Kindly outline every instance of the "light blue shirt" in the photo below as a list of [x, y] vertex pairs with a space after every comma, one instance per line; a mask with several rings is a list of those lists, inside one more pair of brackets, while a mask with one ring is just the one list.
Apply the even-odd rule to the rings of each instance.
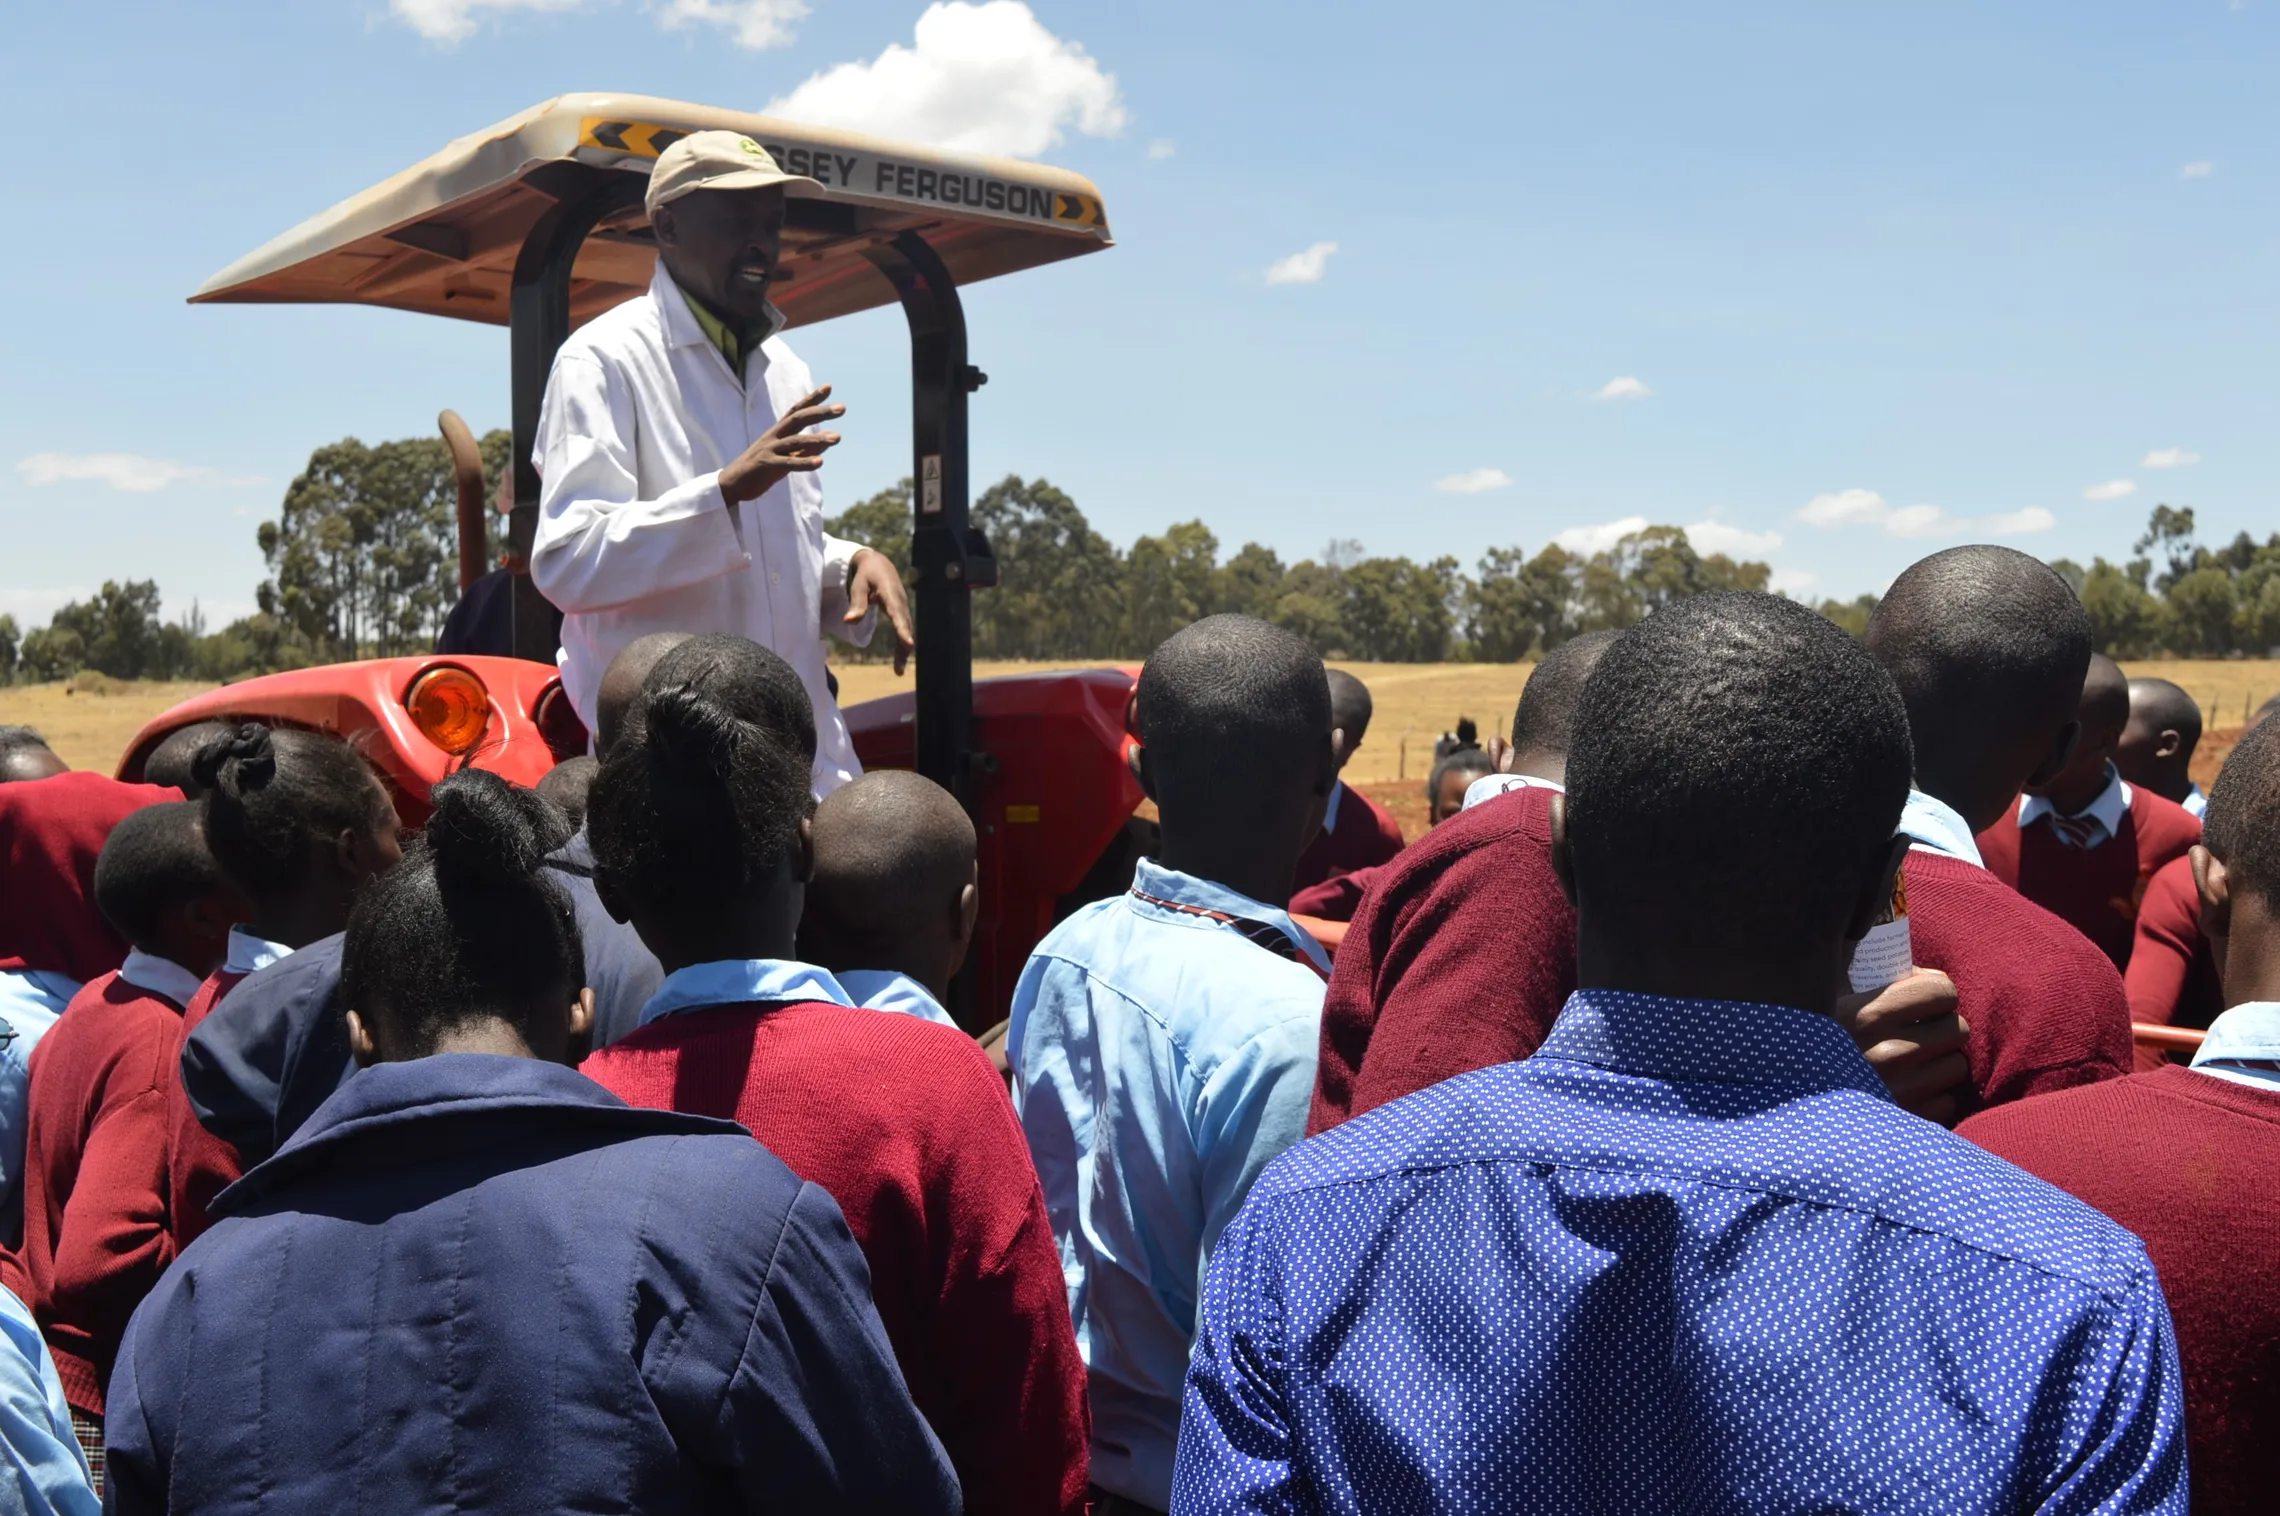
[[2207, 807], [2207, 796], [2196, 782], [2191, 786], [2188, 794], [2180, 803], [2182, 808], [2196, 819], [2205, 819]]
[[856, 1004], [833, 974], [814, 965], [788, 960], [755, 959], [715, 961], [687, 966], [664, 977], [657, 992], [641, 1009], [640, 1026], [679, 1012], [721, 1005], [822, 1002], [853, 1008]]
[[2211, 1024], [2204, 1039], [2191, 1060], [2191, 1067], [2200, 1072], [2246, 1085], [2280, 1091], [2280, 1061], [2280, 1002], [2245, 1002], [2224, 1011]]
[[131, 948], [119, 971], [119, 978], [128, 984], [165, 998], [179, 1008], [185, 1009], [204, 981], [198, 975], [174, 961]]
[[1905, 803], [1898, 831], [1926, 850], [1961, 859], [1979, 867], [1985, 866], [1968, 822], [1949, 805], [1912, 786]]
[[242, 926], [233, 926], [229, 934], [223, 971], [234, 974], [249, 975], [289, 956], [295, 951], [292, 947], [266, 940], [248, 931]]
[[[1013, 1094], [1042, 1183], [1062, 1262], [1080, 1348], [1088, 1365], [1093, 1422], [1092, 1479], [1104, 1489], [1161, 1510], [1169, 1506], [1182, 1391], [1195, 1328], [1199, 1290], [1214, 1246], [1265, 1165], [1302, 1137], [1314, 1083], [1327, 958], [1283, 910], [1143, 859], [1132, 893], [1093, 903], [1064, 921], [1036, 948], [1015, 990], [1007, 1045], [1015, 1073]], [[1256, 923], [1287, 942], [1291, 956], [1281, 956], [1206, 911]]]
[[75, 1435], [60, 1379], [30, 1311], [13, 1293], [0, 1288], [0, 1413], [0, 1455], [6, 1466], [0, 1473], [0, 1512], [70, 1516], [92, 1516], [102, 1508], [94, 1492], [85, 1458]]
[[957, 1029], [956, 1022], [928, 990], [913, 979], [898, 972], [882, 970], [848, 970], [835, 976], [847, 994], [861, 1007], [904, 1014]]
[[35, 1047], [81, 987], [80, 982], [58, 973], [34, 970], [0, 970], [0, 1018], [8, 1035], [0, 1043], [0, 1241], [12, 1247], [20, 1243], [22, 1231], [21, 1179], [26, 1159], [28, 1129], [29, 1059]]

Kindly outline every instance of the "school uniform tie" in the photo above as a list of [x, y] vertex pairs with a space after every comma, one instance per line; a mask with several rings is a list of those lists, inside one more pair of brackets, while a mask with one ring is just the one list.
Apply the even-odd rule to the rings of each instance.
[[2057, 839], [2066, 846], [2086, 851], [2094, 848], [2105, 840], [2106, 828], [2098, 817], [2091, 815], [2065, 817], [2053, 810], [2045, 813], [2044, 819]]

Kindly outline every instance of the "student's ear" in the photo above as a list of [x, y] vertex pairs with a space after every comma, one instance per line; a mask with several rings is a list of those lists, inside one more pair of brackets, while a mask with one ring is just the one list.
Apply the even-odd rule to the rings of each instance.
[[381, 1061], [378, 1048], [362, 1016], [352, 1007], [345, 1015], [351, 1051], [359, 1068], [368, 1068]]
[[2182, 733], [2174, 729], [2163, 729], [2159, 734], [2154, 752], [2154, 757], [2166, 759], [2177, 755], [2183, 747]]
[[977, 863], [974, 879], [964, 885], [957, 900], [954, 933], [954, 940], [962, 945], [971, 941], [978, 920], [979, 902]]
[[1334, 768], [1342, 768], [1354, 749], [1358, 747], [1358, 743], [1349, 745], [1345, 730], [1341, 727], [1331, 730], [1331, 758]]
[[678, 248], [677, 224], [670, 205], [661, 205], [650, 213], [650, 224], [655, 242], [662, 248]]
[[1880, 921], [1890, 906], [1897, 878], [1913, 840], [1903, 833], [1889, 839], [1885, 858], [1873, 881], [1856, 901], [1851, 918], [1847, 924], [1845, 941], [1856, 944]]
[[2063, 773], [2072, 759], [2079, 744], [2082, 733], [2081, 723], [2077, 720], [2069, 720], [2060, 730], [2040, 765], [2026, 779], [2024, 787], [2031, 790], [2038, 786], [2047, 785]]
[[812, 882], [815, 870], [815, 852], [813, 843], [811, 819], [802, 817], [797, 826], [798, 845], [794, 865], [793, 881], [804, 888]]
[[2201, 930], [2205, 936], [2229, 935], [2230, 893], [2228, 867], [2204, 845], [2196, 843], [2190, 850], [2191, 865], [2201, 908]]
[[1566, 819], [1566, 796], [1557, 792], [1550, 798], [1548, 819], [1550, 835], [1550, 861], [1564, 897], [1571, 908], [1576, 907], [1577, 899]]
[[590, 986], [581, 989], [569, 1007], [565, 1025], [566, 1034], [564, 1064], [574, 1069], [591, 1054], [595, 1014], [595, 993]]

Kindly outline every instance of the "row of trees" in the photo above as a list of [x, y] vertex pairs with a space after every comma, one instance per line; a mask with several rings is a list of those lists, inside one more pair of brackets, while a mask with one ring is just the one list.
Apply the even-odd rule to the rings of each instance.
[[2116, 657], [2141, 657], [2157, 653], [2188, 657], [2280, 655], [2280, 532], [2259, 544], [2244, 530], [2224, 547], [2211, 549], [2197, 543], [2193, 509], [2156, 505], [2129, 561], [2116, 565], [2099, 556], [2087, 570], [2064, 558], [2053, 564], [2075, 587], [2096, 626], [2100, 649]]
[[[1232, 610], [1291, 628], [1326, 654], [1371, 661], [1517, 660], [1593, 628], [1627, 626], [1668, 600], [1717, 588], [1766, 589], [1768, 565], [1697, 553], [1679, 527], [1649, 527], [1592, 556], [1548, 544], [1532, 555], [1519, 548], [1491, 550], [1468, 576], [1457, 559], [1368, 556], [1357, 542], [1335, 542], [1318, 558], [1287, 565], [1271, 548], [1248, 542], [1222, 563], [1218, 537], [1201, 520], [1178, 523], [1121, 551], [1094, 530], [1070, 496], [1046, 482], [1009, 476], [976, 499], [971, 514], [999, 557], [1001, 586], [974, 597], [974, 646], [980, 658], [1041, 659], [1137, 656], [1199, 616]], [[833, 517], [828, 529], [893, 556], [909, 579], [910, 486], [907, 480]]]
[[[1136, 658], [1190, 620], [1225, 610], [1254, 615], [1297, 631], [1325, 654], [1372, 661], [1520, 660], [1588, 630], [1632, 624], [1665, 602], [1707, 590], [1768, 588], [1768, 564], [1697, 552], [1679, 527], [1649, 526], [1592, 555], [1559, 547], [1490, 549], [1468, 574], [1457, 559], [1372, 556], [1349, 540], [1295, 564], [1253, 541], [1222, 561], [1220, 540], [1200, 519], [1176, 524], [1120, 550], [1093, 528], [1072, 498], [1046, 481], [1009, 476], [980, 495], [972, 513], [1000, 560], [1001, 586], [973, 599], [976, 655], [1002, 659]], [[28, 633], [0, 615], [0, 681], [59, 679], [89, 668], [120, 678], [228, 679], [310, 664], [418, 652], [431, 647], [456, 597], [455, 482], [443, 442], [418, 438], [367, 445], [353, 438], [318, 448], [257, 537], [267, 568], [254, 615], [209, 632], [197, 608], [168, 622], [154, 581], [111, 582]], [[2197, 543], [2192, 509], [2157, 505], [2129, 561], [2055, 564], [2084, 599], [2104, 650], [2117, 656], [2261, 654], [2280, 647], [2280, 532], [2260, 544], [2244, 532], [2218, 550]], [[887, 552], [909, 576], [910, 485], [908, 479], [834, 516], [830, 530]], [[1875, 596], [1819, 604], [1818, 610], [1856, 635], [1864, 634]], [[480, 441], [488, 476], [499, 479], [509, 463], [510, 435], [495, 430]]]
[[[286, 491], [278, 519], [261, 523], [256, 534], [269, 574], [256, 588], [257, 613], [210, 632], [196, 606], [171, 623], [162, 617], [160, 592], [154, 581], [107, 582], [88, 601], [68, 603], [45, 627], [27, 630], [0, 614], [0, 682], [61, 680], [88, 668], [118, 678], [225, 680], [288, 668], [429, 650], [457, 597], [456, 483], [448, 450], [439, 438], [410, 439], [367, 445], [352, 437], [317, 449]], [[513, 447], [509, 432], [494, 429], [479, 441], [487, 478], [503, 478]]]

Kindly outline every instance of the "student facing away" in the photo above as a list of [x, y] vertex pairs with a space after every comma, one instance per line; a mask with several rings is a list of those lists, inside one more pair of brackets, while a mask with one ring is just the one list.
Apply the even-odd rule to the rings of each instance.
[[404, 865], [363, 892], [348, 926], [343, 963], [351, 1042], [366, 1071], [342, 1087], [280, 1151], [222, 1194], [212, 1229], [186, 1249], [128, 1328], [109, 1404], [110, 1510], [123, 1513], [261, 1509], [321, 1516], [347, 1511], [957, 1511], [957, 1485], [901, 1382], [871, 1302], [862, 1259], [831, 1200], [725, 1121], [628, 1107], [562, 1063], [592, 1017], [573, 907], [541, 861], [560, 840], [558, 813], [489, 773], [469, 769], [434, 787], [435, 814]]
[[[185, 1039], [250, 975], [344, 929], [356, 891], [400, 860], [402, 848], [393, 801], [363, 757], [330, 734], [246, 724], [208, 741], [197, 753], [192, 772], [202, 790], [202, 824], [207, 846], [250, 912], [250, 919], [231, 930], [223, 963], [202, 985], [183, 1013], [181, 1035]], [[167, 1083], [169, 1224], [177, 1250], [205, 1230], [208, 1203], [246, 1167], [238, 1150], [202, 1126], [179, 1073]]]
[[2270, 1285], [2280, 1255], [2280, 964], [2280, 724], [2254, 728], [2229, 756], [2209, 799], [2203, 843], [2189, 854], [2211, 940], [2218, 944], [2225, 1004], [2189, 1067], [2166, 1067], [1985, 1113], [1960, 1127], [1961, 1134], [2078, 1196], [2145, 1239], [2174, 1315], [2184, 1371], [2194, 1511], [2209, 1516], [2243, 1516], [2271, 1510], [2280, 1482], [2280, 1298]]
[[955, 1027], [946, 1007], [950, 984], [964, 961], [979, 917], [977, 834], [961, 804], [943, 788], [910, 771], [880, 770], [860, 776], [818, 802], [812, 824], [814, 866], [799, 930], [799, 956], [832, 972], [858, 1006], [896, 1011]]
[[93, 881], [96, 904], [132, 946], [119, 969], [87, 983], [33, 1056], [25, 1182], [24, 1295], [54, 1353], [72, 1419], [100, 1480], [105, 1386], [130, 1316], [175, 1255], [167, 1225], [166, 1090], [173, 1081], [182, 1015], [206, 976], [219, 967], [238, 907], [204, 843], [196, 803], [172, 802], [144, 807], [121, 820], [104, 844]]
[[1577, 910], [1577, 989], [1534, 1057], [1454, 1078], [1351, 1120], [1285, 1156], [1262, 1177], [1212, 1260], [1182, 1425], [1174, 1513], [1354, 1510], [2057, 1512], [2185, 1510], [2182, 1394], [2168, 1313], [2142, 1245], [2089, 1208], [1894, 1105], [1847, 1032], [1832, 1019], [1854, 945], [1885, 909], [1910, 841], [1894, 834], [1911, 780], [1907, 713], [1891, 681], [1858, 644], [1814, 612], [1772, 596], [1723, 592], [1667, 606], [1610, 646], [1585, 688], [1552, 825], [1554, 857]]
[[1087, 1430], [1082, 1372], [1044, 1202], [1001, 1082], [973, 1038], [918, 1017], [857, 1008], [829, 972], [795, 958], [795, 938], [812, 863], [810, 780], [816, 732], [807, 694], [789, 664], [747, 639], [717, 634], [685, 642], [656, 663], [591, 792], [588, 818], [601, 900], [636, 929], [667, 973], [638, 1030], [586, 1060], [584, 1072], [631, 1104], [736, 1119], [795, 1172], [834, 1196], [868, 1260], [874, 1299], [912, 1395], [957, 1469], [968, 1512], [1080, 1516], [1085, 1495]]
[[1313, 1079], [1326, 960], [1279, 906], [1335, 781], [1330, 692], [1319, 657], [1292, 633], [1242, 616], [1220, 615], [1191, 624], [1153, 651], [1138, 682], [1135, 707], [1141, 784], [1160, 809], [1160, 855], [1140, 862], [1130, 893], [1082, 908], [1040, 942], [1015, 989], [1008, 1042], [1016, 1100], [1044, 1188], [1090, 1375], [1096, 1511], [1164, 1510], [1170, 1498], [1180, 1392], [1194, 1330], [1197, 1293], [1219, 1235], [1265, 1164], [1301, 1136]]

